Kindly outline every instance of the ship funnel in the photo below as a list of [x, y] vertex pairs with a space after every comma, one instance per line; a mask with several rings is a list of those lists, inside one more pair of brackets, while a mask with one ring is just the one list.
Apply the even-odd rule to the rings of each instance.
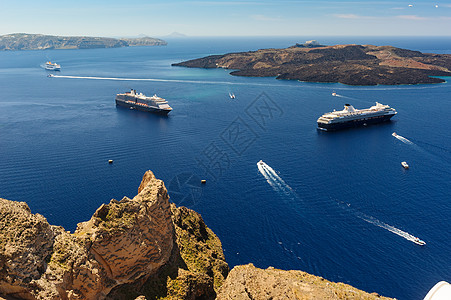
[[353, 106], [349, 104], [345, 104], [344, 110], [348, 112], [355, 112], [355, 108]]

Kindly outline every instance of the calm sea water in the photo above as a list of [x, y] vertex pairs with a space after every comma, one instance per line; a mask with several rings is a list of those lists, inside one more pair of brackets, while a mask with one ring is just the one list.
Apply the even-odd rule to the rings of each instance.
[[[229, 266], [253, 262], [256, 266], [303, 270], [332, 280], [348, 283], [364, 290], [402, 299], [422, 299], [430, 288], [441, 279], [451, 282], [451, 225], [450, 221], [451, 161], [451, 84], [365, 87], [280, 81], [270, 78], [231, 77], [225, 69], [206, 70], [171, 67], [171, 63], [207, 55], [272, 47], [286, 47], [310, 38], [280, 38], [189, 39], [169, 41], [169, 46], [110, 49], [0, 52], [0, 197], [28, 203], [34, 213], [42, 213], [52, 223], [73, 231], [78, 223], [89, 219], [97, 207], [113, 198], [134, 197], [144, 171], [149, 169], [164, 181], [174, 202], [194, 209], [202, 214], [206, 222], [221, 239]], [[393, 106], [399, 112], [390, 123], [332, 133], [319, 132], [316, 128], [316, 119], [323, 113], [350, 103], [357, 108], [369, 107], [377, 101]], [[343, 38], [319, 38], [322, 43], [331, 44], [346, 43], [391, 45], [428, 52], [451, 53], [451, 40], [447, 38]], [[149, 95], [156, 93], [167, 99], [175, 111], [165, 117], [115, 107], [114, 96], [131, 88]], [[59, 75], [138, 79], [142, 80], [113, 80], [69, 78], [46, 78], [47, 72], [41, 66], [47, 59], [63, 65]], [[409, 240], [409, 234], [420, 237], [428, 244], [422, 248]], [[260, 172], [256, 164], [261, 159], [267, 164]], [[400, 161], [407, 161], [412, 169], [403, 170]], [[393, 138], [393, 131], [409, 140]], [[234, 100], [228, 98], [229, 91], [237, 96]], [[199, 179], [206, 179], [208, 184], [200, 185]]]

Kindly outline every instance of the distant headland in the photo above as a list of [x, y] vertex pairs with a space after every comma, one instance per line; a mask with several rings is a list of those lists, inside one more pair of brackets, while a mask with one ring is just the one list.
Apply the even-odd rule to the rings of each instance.
[[104, 48], [113, 48], [135, 46], [158, 46], [167, 45], [166, 41], [160, 39], [148, 37], [118, 39], [114, 38], [78, 36], [57, 36], [37, 34], [17, 33], [0, 36], [0, 50], [35, 50], [58, 49], [81, 49]]
[[253, 51], [210, 56], [173, 64], [173, 66], [180, 66], [198, 68], [218, 68], [233, 69], [231, 75], [255, 77], [274, 77], [281, 79], [296, 80], [310, 82], [335, 83], [341, 83], [349, 85], [390, 85], [436, 83], [444, 82], [444, 79], [430, 76], [451, 76], [451, 54], [428, 54], [389, 46], [357, 45], [353, 44], [329, 46], [321, 45], [314, 40], [299, 44], [283, 49], [264, 49]]

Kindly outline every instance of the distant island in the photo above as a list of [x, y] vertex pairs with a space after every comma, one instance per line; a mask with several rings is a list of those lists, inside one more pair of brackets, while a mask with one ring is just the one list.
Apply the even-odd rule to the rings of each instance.
[[17, 33], [0, 36], [0, 50], [35, 50], [58, 49], [81, 49], [104, 48], [113, 48], [135, 46], [158, 46], [167, 45], [166, 41], [160, 39], [148, 37], [116, 39], [114, 38], [77, 36], [57, 36], [37, 34]]
[[451, 76], [451, 54], [428, 54], [389, 46], [357, 45], [353, 44], [329, 46], [321, 45], [314, 40], [299, 44], [283, 49], [264, 49], [253, 51], [210, 56], [178, 63], [171, 65], [198, 68], [218, 68], [233, 69], [231, 75], [254, 77], [275, 77], [279, 79], [297, 80], [306, 82], [339, 83], [350, 85], [390, 85], [436, 83], [446, 82], [444, 79], [430, 76]]

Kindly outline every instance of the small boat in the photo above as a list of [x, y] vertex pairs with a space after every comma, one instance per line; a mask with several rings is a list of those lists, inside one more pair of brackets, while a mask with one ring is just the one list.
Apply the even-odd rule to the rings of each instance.
[[336, 92], [332, 92], [332, 96], [336, 96], [337, 95]]
[[54, 75], [52, 74], [48, 74], [47, 77], [54, 77]]
[[393, 131], [392, 136], [394, 137], [398, 136], [395, 131], [394, 133]]
[[46, 61], [45, 68], [46, 70], [59, 71], [60, 71], [61, 67], [59, 64], [53, 63], [49, 61], [47, 63]]
[[422, 240], [416, 237], [415, 237], [413, 241], [415, 243], [422, 246], [427, 245], [425, 244], [427, 243]]
[[409, 169], [409, 164], [408, 166], [407, 162], [403, 161], [402, 163], [401, 161], [401, 165], [406, 169]]
[[229, 97], [232, 99], [235, 99], [236, 98], [234, 94], [233, 93], [229, 93]]

